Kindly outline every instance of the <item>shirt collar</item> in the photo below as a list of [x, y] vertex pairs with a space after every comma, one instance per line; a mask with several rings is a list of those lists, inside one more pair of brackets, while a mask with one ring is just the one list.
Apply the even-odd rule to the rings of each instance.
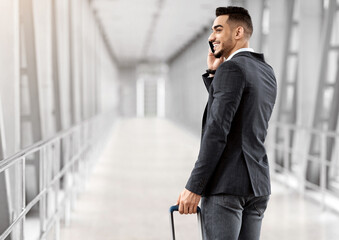
[[241, 48], [239, 49], [230, 55], [225, 61], [227, 61], [231, 59], [234, 55], [240, 52], [248, 51], [249, 52], [253, 52], [255, 51], [251, 48]]

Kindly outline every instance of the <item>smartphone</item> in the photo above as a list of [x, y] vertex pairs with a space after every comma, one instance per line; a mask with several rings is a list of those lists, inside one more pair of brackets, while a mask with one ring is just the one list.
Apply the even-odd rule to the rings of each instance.
[[212, 52], [213, 54], [215, 52], [214, 49], [213, 43], [210, 41], [209, 40], [209, 45]]
[[[213, 43], [210, 41], [209, 40], [209, 45], [212, 52], [213, 54], [215, 52], [214, 49]], [[218, 58], [220, 57], [215, 57]]]

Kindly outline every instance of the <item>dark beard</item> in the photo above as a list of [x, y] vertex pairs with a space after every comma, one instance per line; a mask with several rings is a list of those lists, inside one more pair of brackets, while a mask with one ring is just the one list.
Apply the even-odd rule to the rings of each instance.
[[222, 50], [217, 53], [214, 53], [214, 57], [216, 58], [220, 58], [223, 54], [224, 51]]

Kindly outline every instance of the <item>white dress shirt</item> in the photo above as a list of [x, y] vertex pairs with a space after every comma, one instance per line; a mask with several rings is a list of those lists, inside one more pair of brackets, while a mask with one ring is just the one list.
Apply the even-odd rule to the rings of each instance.
[[227, 61], [231, 59], [234, 55], [240, 52], [249, 51], [249, 52], [253, 52], [255, 51], [251, 48], [241, 48], [239, 49], [230, 55], [225, 61]]

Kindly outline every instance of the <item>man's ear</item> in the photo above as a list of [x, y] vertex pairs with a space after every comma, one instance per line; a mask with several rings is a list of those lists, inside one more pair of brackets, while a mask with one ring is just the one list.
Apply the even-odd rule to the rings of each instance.
[[235, 38], [238, 39], [245, 37], [244, 36], [244, 28], [242, 26], [238, 26], [235, 30]]

